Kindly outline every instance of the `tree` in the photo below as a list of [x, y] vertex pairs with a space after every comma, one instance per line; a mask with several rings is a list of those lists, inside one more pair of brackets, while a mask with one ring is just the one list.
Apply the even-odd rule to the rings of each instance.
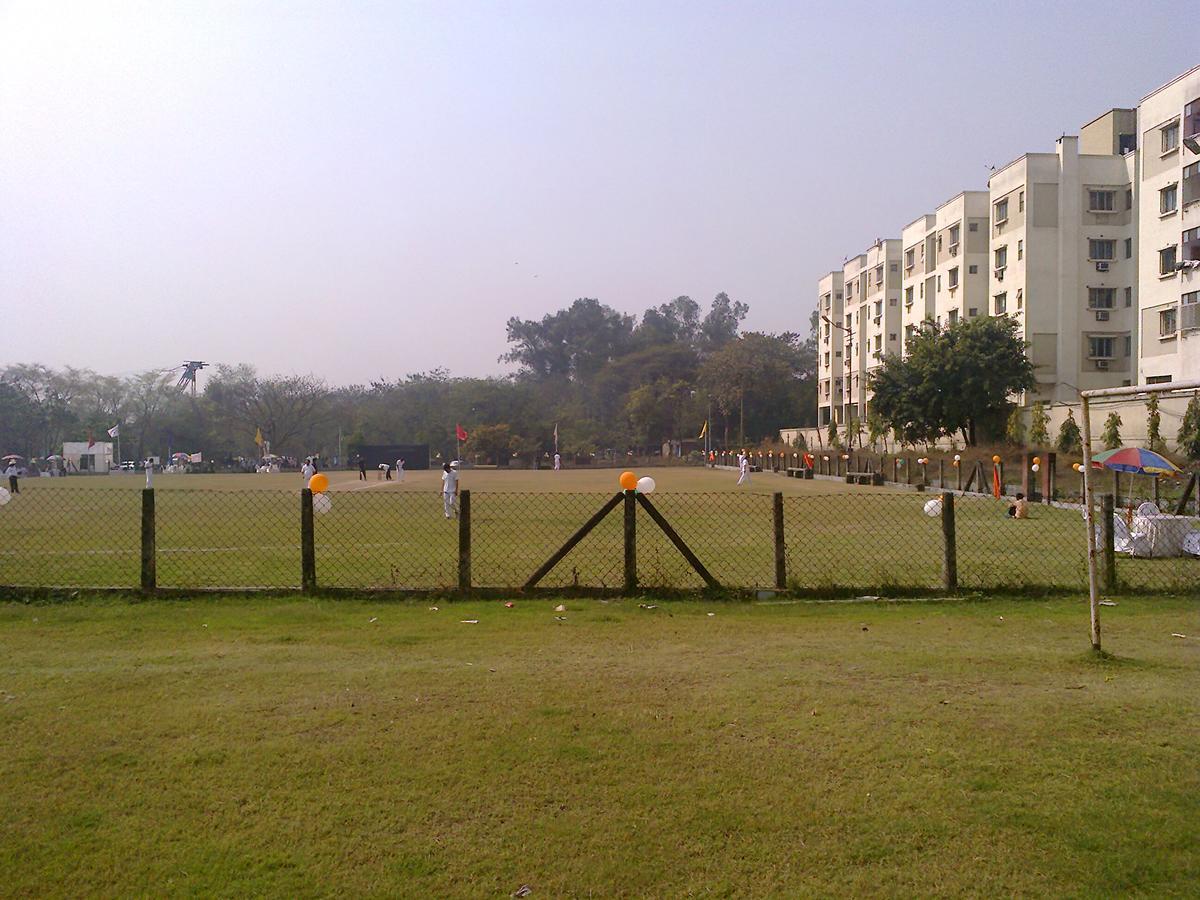
[[889, 354], [869, 378], [876, 409], [901, 440], [909, 443], [928, 442], [960, 431], [967, 445], [976, 445], [979, 424], [999, 420], [1008, 404], [1010, 395], [1035, 387], [1033, 367], [1027, 356], [1025, 342], [1017, 335], [1017, 322], [1009, 317], [984, 317], [960, 321], [943, 328], [929, 322], [907, 341], [905, 359]]
[[838, 430], [835, 422], [831, 419], [828, 424], [827, 435], [828, 444], [831, 449], [840, 449], [840, 440]]
[[520, 440], [512, 434], [510, 426], [506, 423], [500, 423], [495, 425], [478, 425], [473, 428], [466, 445], [469, 450], [483, 454], [485, 458], [497, 465], [503, 465]]
[[761, 438], [776, 431], [782, 425], [795, 420], [805, 359], [800, 350], [800, 337], [792, 332], [779, 335], [751, 332], [740, 336], [707, 357], [701, 368], [700, 381], [722, 413], [729, 417], [736, 411], [739, 425], [739, 445], [744, 444], [747, 431], [754, 437]]
[[1006, 425], [1006, 437], [1009, 443], [1015, 446], [1020, 447], [1025, 445], [1025, 430], [1023, 409], [1018, 405], [1014, 405], [1009, 415]]
[[539, 379], [565, 378], [575, 382], [586, 381], [608, 364], [631, 348], [634, 318], [620, 313], [592, 298], [579, 298], [568, 308], [545, 316], [539, 321], [510, 318], [507, 324], [507, 341], [514, 347], [500, 359], [519, 364], [529, 376]]
[[1123, 423], [1119, 414], [1115, 410], [1107, 416], [1101, 438], [1105, 448], [1109, 450], [1119, 448], [1122, 442], [1119, 429]]
[[699, 336], [705, 352], [714, 352], [737, 338], [741, 324], [749, 310], [748, 305], [739, 301], [732, 301], [725, 292], [716, 294], [708, 313], [700, 325]]
[[1161, 435], [1161, 415], [1159, 409], [1159, 402], [1157, 394], [1151, 394], [1146, 403], [1147, 413], [1147, 438], [1149, 449], [1161, 453], [1165, 448], [1165, 443]]
[[1050, 442], [1048, 430], [1049, 417], [1046, 411], [1045, 404], [1041, 401], [1036, 401], [1031, 408], [1031, 423], [1029, 435], [1030, 446], [1034, 448], [1040, 448], [1048, 446]]
[[872, 405], [868, 412], [867, 419], [868, 439], [874, 451], [882, 443], [884, 453], [888, 453], [887, 435], [889, 430], [887, 424], [879, 415]]
[[635, 441], [642, 446], [654, 445], [679, 436], [680, 418], [683, 408], [689, 397], [689, 388], [685, 382], [661, 379], [653, 383], [636, 388], [629, 394], [626, 409]]
[[1188, 458], [1192, 460], [1200, 460], [1200, 392], [1196, 392], [1189, 401], [1182, 419], [1177, 438], [1180, 451]]
[[1074, 418], [1072, 410], [1068, 410], [1068, 414], [1060, 428], [1057, 440], [1057, 448], [1064, 453], [1075, 453], [1081, 449], [1081, 434], [1077, 423]]

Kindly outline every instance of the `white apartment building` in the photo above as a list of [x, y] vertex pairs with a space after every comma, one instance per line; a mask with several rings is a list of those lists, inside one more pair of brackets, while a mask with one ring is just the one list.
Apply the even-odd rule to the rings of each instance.
[[1079, 135], [1059, 138], [1055, 153], [1028, 153], [994, 172], [988, 182], [991, 206], [989, 294], [988, 313], [1016, 317], [1021, 337], [1029, 342], [1038, 388], [1023, 400], [1076, 401], [1079, 391], [1128, 384], [1136, 377], [1137, 291], [1137, 166], [1135, 109], [1114, 109], [1085, 126]]
[[842, 424], [848, 424], [854, 419], [866, 420], [870, 398], [867, 382], [869, 373], [880, 365], [884, 355], [901, 351], [901, 329], [900, 300], [902, 281], [900, 269], [901, 243], [899, 239], [878, 239], [869, 249], [845, 262], [842, 273], [844, 291], [843, 322], [833, 329], [835, 341], [840, 334], [843, 356]]
[[843, 287], [843, 270], [836, 270], [823, 275], [818, 284], [818, 311], [819, 315], [818, 334], [818, 423], [823, 429], [832, 421], [843, 425], [843, 384], [845, 372], [844, 356]]
[[932, 214], [923, 215], [902, 230], [902, 344], [926, 321], [948, 326], [962, 319], [988, 314], [989, 266], [989, 194], [985, 191], [964, 191], [944, 203]]
[[1138, 305], [1140, 324], [1139, 383], [1163, 383], [1200, 376], [1200, 65], [1146, 96], [1137, 109], [1137, 127], [1141, 136], [1140, 211], [1140, 255]]

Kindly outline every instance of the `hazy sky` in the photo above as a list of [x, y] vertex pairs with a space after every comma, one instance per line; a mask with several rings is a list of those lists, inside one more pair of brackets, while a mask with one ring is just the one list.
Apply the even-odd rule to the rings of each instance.
[[1186, 3], [710, 3], [696, 2], [316, 3], [284, 2], [0, 3], [0, 362], [35, 361], [122, 373], [174, 365], [185, 358], [253, 363], [266, 373], [314, 372], [337, 384], [395, 377], [441, 365], [463, 375], [496, 373], [508, 316], [538, 317], [585, 295], [631, 313], [686, 293], [705, 305], [720, 290], [751, 305], [748, 328], [804, 330], [819, 275], [962, 190], [985, 188], [987, 166], [1041, 150], [1110, 106], [1126, 106], [1200, 60], [1200, 52], [1180, 29]]

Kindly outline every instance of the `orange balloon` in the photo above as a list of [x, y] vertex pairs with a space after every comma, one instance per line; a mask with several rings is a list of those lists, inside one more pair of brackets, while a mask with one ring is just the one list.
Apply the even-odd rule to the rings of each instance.
[[310, 477], [308, 487], [314, 493], [323, 493], [329, 488], [329, 478], [324, 474], [320, 473], [316, 473]]
[[1036, 465], [1041, 463], [1040, 457], [1035, 456], [1032, 460], [1032, 463]]
[[637, 478], [636, 474], [630, 471], [626, 471], [620, 474], [619, 480], [620, 486], [625, 490], [635, 490], [637, 486]]
[[994, 455], [992, 458], [993, 463], [997, 464], [1001, 462], [1001, 457], [998, 455]]

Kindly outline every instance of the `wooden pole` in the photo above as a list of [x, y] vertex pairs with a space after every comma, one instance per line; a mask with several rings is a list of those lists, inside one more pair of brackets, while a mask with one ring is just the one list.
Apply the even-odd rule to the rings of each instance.
[[663, 532], [710, 588], [719, 589], [720, 585], [694, 553], [646, 496], [642, 494], [637, 494], [637, 500]]
[[141, 567], [140, 584], [142, 593], [153, 593], [156, 589], [156, 542], [155, 519], [155, 497], [153, 488], [143, 488], [142, 493], [141, 530]]
[[625, 495], [621, 492], [617, 492], [602, 508], [590, 518], [528, 579], [523, 588], [525, 590], [532, 589], [547, 574], [593, 529], [614, 509], [622, 502]]
[[946, 591], [952, 592], [957, 590], [956, 528], [954, 503], [955, 497], [952, 492], [942, 492], [942, 525], [944, 541], [943, 586]]
[[636, 521], [636, 492], [628, 489], [624, 494], [624, 583], [623, 587], [625, 595], [634, 595], [637, 590]]
[[1095, 516], [1093, 490], [1093, 480], [1094, 474], [1091, 469], [1092, 448], [1090, 421], [1090, 412], [1088, 399], [1085, 395], [1081, 400], [1082, 464], [1087, 541], [1089, 585], [1090, 629], [1091, 644], [1094, 651], [1101, 652], [1101, 631], [1099, 605], [1099, 589], [1097, 571], [1097, 553], [1095, 529]]
[[308, 487], [301, 489], [301, 560], [302, 566], [301, 579], [303, 593], [313, 593], [317, 587], [316, 576], [313, 507], [313, 493]]
[[1185, 515], [1188, 502], [1197, 483], [1197, 473], [1192, 473], [1186, 485], [1174, 512], [1175, 515]]
[[470, 490], [465, 489], [460, 492], [458, 532], [459, 544], [458, 575], [458, 583], [459, 591], [463, 593], [469, 593], [472, 585], [471, 560], [471, 494]]
[[787, 585], [785, 531], [784, 533], [784, 501], [782, 492], [775, 492], [773, 496], [774, 554], [775, 566], [775, 585], [778, 590], [785, 590]]

